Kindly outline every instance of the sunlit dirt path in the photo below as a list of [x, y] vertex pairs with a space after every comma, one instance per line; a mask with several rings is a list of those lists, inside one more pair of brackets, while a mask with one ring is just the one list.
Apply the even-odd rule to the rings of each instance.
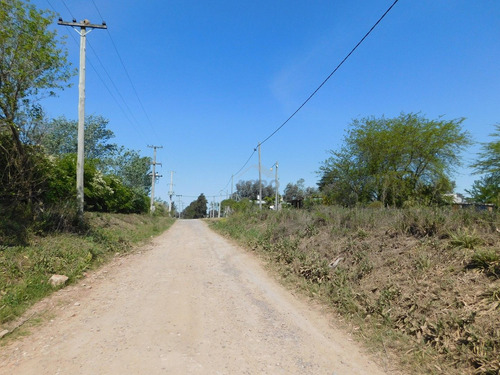
[[331, 375], [384, 374], [375, 364], [360, 352], [346, 334], [335, 330], [316, 308], [309, 306], [271, 279], [253, 256], [210, 230], [203, 221], [177, 221], [173, 227], [140, 252], [124, 257], [118, 257], [112, 263], [93, 273], [76, 285], [60, 291], [44, 303], [52, 315], [50, 320], [33, 329], [31, 335], [0, 348], [0, 374], [276, 374], [326, 374]]

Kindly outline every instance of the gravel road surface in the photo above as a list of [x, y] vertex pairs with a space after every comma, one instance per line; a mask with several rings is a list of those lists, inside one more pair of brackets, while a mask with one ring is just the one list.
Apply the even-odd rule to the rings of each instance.
[[78, 283], [59, 291], [34, 307], [50, 317], [39, 326], [32, 328], [29, 336], [10, 341], [0, 349], [0, 374], [268, 374], [326, 374], [330, 375], [385, 374], [382, 370], [356, 347], [347, 334], [333, 327], [331, 319], [314, 306], [295, 296], [270, 278], [254, 256], [210, 230], [204, 222], [196, 220], [179, 220], [169, 230], [139, 251], [124, 257], [118, 256], [109, 264], [94, 272]]

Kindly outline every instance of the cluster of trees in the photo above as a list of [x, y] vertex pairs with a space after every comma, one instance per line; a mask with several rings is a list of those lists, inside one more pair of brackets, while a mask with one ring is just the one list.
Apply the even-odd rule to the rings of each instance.
[[207, 211], [207, 204], [208, 202], [204, 194], [200, 194], [196, 200], [192, 202], [186, 207], [182, 213], [182, 217], [188, 219], [195, 219], [202, 218], [206, 217]]
[[324, 162], [319, 171], [320, 176], [319, 187], [327, 203], [349, 206], [377, 201], [386, 206], [401, 207], [408, 204], [444, 204], [445, 194], [453, 192], [454, 184], [450, 177], [454, 168], [460, 164], [460, 152], [471, 143], [469, 134], [460, 127], [464, 119], [446, 120], [430, 120], [418, 114], [402, 114], [395, 118], [365, 118], [351, 122], [340, 151], [330, 151], [332, 156]]
[[[305, 187], [305, 179], [300, 179], [295, 183], [288, 183], [283, 191], [283, 195], [279, 195], [280, 202], [285, 202], [288, 204], [300, 205], [304, 202], [318, 197], [320, 192], [315, 188], [309, 187]], [[233, 209], [246, 208], [249, 206], [249, 202], [258, 200], [260, 185], [258, 180], [241, 180], [236, 185], [236, 191], [232, 198], [235, 202], [226, 201], [226, 205]], [[276, 189], [275, 182], [267, 183], [266, 181], [262, 181], [262, 199], [266, 206], [273, 206], [275, 203], [275, 199]], [[237, 204], [236, 201], [243, 201], [243, 204]]]
[[[109, 141], [114, 137], [114, 133], [107, 128], [108, 120], [100, 116], [87, 116], [85, 120], [85, 158], [84, 175], [85, 185], [84, 189], [86, 209], [95, 211], [129, 213], [140, 213], [147, 212], [149, 208], [149, 200], [148, 195], [151, 181], [148, 174], [152, 160], [148, 157], [143, 157], [136, 151], [127, 149]], [[56, 177], [47, 191], [50, 195], [57, 191], [57, 199], [70, 200], [74, 199], [76, 188], [76, 160], [77, 138], [77, 121], [58, 118], [44, 123], [36, 133], [38, 135], [37, 144], [49, 158], [53, 166], [52, 170]]]
[[300, 179], [295, 183], [288, 183], [284, 190], [283, 200], [288, 203], [292, 204], [296, 202], [300, 202], [313, 203], [315, 199], [319, 197], [318, 189], [311, 187], [305, 187], [304, 182], [305, 184], [305, 179]]
[[[56, 32], [48, 29], [55, 16], [52, 12], [38, 10], [35, 6], [21, 0], [1, 0], [0, 5], [0, 209], [2, 213], [0, 223], [0, 236], [16, 217], [24, 225], [36, 217], [37, 213], [46, 212], [48, 208], [74, 203], [76, 188], [76, 174], [77, 122], [63, 118], [47, 119], [38, 101], [43, 97], [55, 95], [55, 91], [68, 87], [68, 80], [76, 73], [67, 62], [67, 54], [57, 39]], [[126, 149], [110, 142], [114, 135], [107, 127], [108, 121], [100, 116], [88, 116], [85, 123], [86, 139], [85, 190], [87, 209], [117, 212], [144, 212], [148, 210], [148, 185], [147, 176], [150, 164], [149, 158], [141, 157], [138, 152]]]
[[[236, 183], [236, 198], [241, 199], [247, 198], [250, 200], [257, 200], [260, 193], [260, 187], [259, 180], [249, 180], [245, 181], [241, 180]], [[274, 197], [275, 193], [275, 187], [272, 182], [269, 183], [263, 179], [262, 184], [262, 199], [269, 197]]]

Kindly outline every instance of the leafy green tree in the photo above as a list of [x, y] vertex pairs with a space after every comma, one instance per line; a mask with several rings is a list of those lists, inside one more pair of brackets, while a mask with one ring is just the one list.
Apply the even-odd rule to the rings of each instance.
[[484, 203], [491, 203], [500, 206], [500, 174], [487, 174], [489, 175], [482, 176], [479, 180], [475, 180], [470, 190], [466, 190], [471, 197], [473, 202]]
[[26, 218], [32, 215], [34, 209], [40, 201], [49, 178], [48, 160], [39, 148], [25, 142], [26, 132], [26, 124], [41, 117], [35, 113], [41, 109], [36, 103], [43, 95], [54, 95], [54, 90], [64, 88], [72, 73], [69, 68], [66, 52], [59, 48], [55, 30], [50, 32], [49, 28], [54, 14], [37, 10], [34, 6], [20, 0], [0, 0], [0, 172], [1, 176], [0, 207], [2, 214], [15, 220], [18, 215], [8, 215], [11, 206], [23, 212], [21, 225], [27, 225]]
[[[140, 192], [148, 194], [150, 189], [150, 179], [148, 175], [151, 164], [151, 157], [141, 157], [138, 152], [110, 142], [115, 136], [112, 130], [108, 129], [109, 120], [99, 115], [91, 115], [86, 117], [85, 124], [85, 158], [93, 160], [97, 168], [107, 175], [114, 175], [120, 178], [125, 185]], [[77, 153], [77, 121], [61, 117], [46, 122], [38, 129], [36, 139], [50, 155], [61, 155]]]
[[108, 159], [107, 163], [108, 167], [107, 170], [112, 173], [121, 178], [124, 184], [129, 187], [145, 194], [149, 194], [151, 186], [151, 179], [148, 173], [151, 166], [151, 157], [142, 157], [136, 150], [130, 150], [123, 147], [120, 147], [112, 157]]
[[[144, 213], [148, 211], [149, 207], [149, 199], [145, 193], [136, 190], [125, 185], [119, 177], [112, 175], [105, 175], [98, 169], [96, 160], [90, 159], [85, 161], [84, 170], [84, 177], [86, 182], [84, 190], [86, 210], [107, 212], [130, 213]], [[49, 181], [49, 185], [44, 194], [44, 201], [49, 204], [64, 201], [74, 201], [76, 188], [76, 154], [66, 154], [59, 158], [53, 160], [51, 178]]]
[[8, 132], [12, 138], [19, 154], [24, 152], [21, 140], [22, 125], [17, 122], [23, 107], [29, 107], [42, 95], [55, 95], [54, 90], [67, 87], [66, 83], [72, 74], [67, 61], [67, 52], [58, 47], [58, 41], [56, 37], [56, 31], [51, 31], [49, 27], [54, 17], [53, 13], [39, 10], [34, 6], [20, 0], [1, 0], [0, 5], [0, 131]]
[[187, 219], [195, 219], [202, 218], [206, 217], [207, 209], [207, 200], [203, 193], [195, 200], [196, 201], [191, 202], [189, 206], [183, 211], [183, 217]]
[[[256, 200], [258, 196], [260, 191], [259, 182], [258, 180], [249, 180], [245, 181], [241, 180], [236, 185], [236, 194], [241, 198], [248, 198], [254, 200]], [[273, 197], [275, 193], [275, 189], [271, 183], [268, 184], [266, 181], [262, 181], [262, 191], [263, 199], [267, 197]]]
[[482, 151], [479, 155], [478, 161], [472, 165], [476, 174], [485, 174], [481, 179], [475, 181], [470, 191], [467, 191], [471, 196], [474, 201], [485, 203], [493, 203], [500, 206], [500, 124], [495, 124], [495, 131], [489, 135], [495, 139], [490, 142], [483, 144]]
[[[64, 117], [60, 117], [47, 122], [44, 126], [39, 142], [50, 155], [60, 155], [77, 152], [78, 136], [78, 122], [75, 120], [69, 120]], [[117, 145], [108, 141], [116, 136], [107, 127], [110, 121], [101, 116], [90, 115], [85, 117], [85, 159], [98, 159], [104, 161], [112, 156], [118, 149]]]
[[384, 205], [401, 206], [409, 202], [426, 204], [439, 203], [443, 194], [452, 191], [453, 184], [450, 178], [453, 168], [460, 164], [460, 152], [471, 143], [469, 134], [460, 127], [464, 118], [447, 121], [442, 119], [430, 120], [418, 114], [409, 113], [390, 119], [373, 117], [353, 120], [344, 139], [344, 144], [340, 151], [330, 151], [332, 156], [324, 162], [319, 171], [320, 177], [319, 186], [329, 203], [336, 203], [350, 206], [359, 203], [367, 203], [373, 201], [381, 201]]

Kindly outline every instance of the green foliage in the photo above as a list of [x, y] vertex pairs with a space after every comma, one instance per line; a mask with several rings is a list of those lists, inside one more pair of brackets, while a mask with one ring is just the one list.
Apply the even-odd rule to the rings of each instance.
[[[107, 176], [117, 176], [123, 184], [141, 194], [148, 194], [151, 182], [148, 173], [151, 163], [151, 157], [141, 157], [137, 151], [126, 149], [108, 141], [114, 137], [113, 132], [107, 128], [109, 121], [101, 116], [90, 115], [85, 118], [85, 160], [92, 160], [93, 165]], [[38, 130], [38, 143], [51, 155], [62, 157], [77, 153], [77, 121], [67, 119], [61, 117], [45, 123]]]
[[5, 203], [9, 202], [15, 204], [22, 202], [35, 202], [39, 200], [45, 188], [47, 181], [47, 176], [50, 172], [50, 163], [48, 159], [38, 147], [27, 145], [23, 148], [23, 152], [19, 153], [14, 140], [9, 135], [0, 132], [0, 203]]
[[151, 166], [151, 157], [141, 157], [138, 151], [126, 149], [121, 146], [112, 157], [107, 159], [107, 171], [119, 177], [126, 186], [148, 195], [151, 187], [151, 179], [148, 173]]
[[284, 201], [289, 203], [296, 202], [301, 202], [308, 201], [308, 204], [312, 204], [312, 201], [314, 197], [319, 195], [315, 188], [308, 187], [306, 188], [304, 184], [305, 180], [300, 178], [296, 183], [288, 183], [285, 188], [283, 197]]
[[[260, 188], [259, 180], [250, 180], [246, 181], [240, 180], [236, 185], [236, 191], [235, 195], [239, 197], [240, 199], [245, 198], [252, 200], [256, 200], [259, 194]], [[269, 197], [274, 197], [275, 193], [275, 188], [272, 183], [267, 183], [266, 181], [262, 181], [262, 199]]]
[[244, 198], [238, 201], [237, 201], [233, 199], [227, 199], [222, 201], [221, 204], [221, 208], [224, 213], [228, 213], [229, 214], [237, 212], [247, 212], [255, 208], [256, 205], [251, 201], [247, 198]]
[[[145, 213], [149, 210], [148, 198], [145, 193], [127, 186], [117, 177], [112, 175], [104, 175], [97, 167], [98, 161], [89, 159], [85, 161], [84, 170], [84, 181], [85, 209], [93, 211], [124, 213]], [[76, 188], [76, 154], [68, 154], [54, 160], [50, 183], [45, 196], [45, 201], [52, 204], [63, 201], [73, 201], [75, 196]]]
[[1, 0], [0, 5], [0, 70], [1, 74], [0, 85], [0, 132], [7, 131], [12, 137], [19, 152], [21, 152], [20, 133], [23, 129], [19, 123], [15, 123], [16, 119], [20, 114], [22, 106], [28, 106], [43, 93], [55, 95], [53, 89], [62, 89], [72, 74], [68, 68], [67, 53], [58, 47], [55, 31], [50, 30], [54, 14], [50, 12], [38, 11], [35, 6], [20, 0]]
[[23, 152], [19, 153], [14, 140], [7, 134], [0, 132], [0, 243], [12, 244], [23, 243], [27, 240], [27, 232], [35, 214], [41, 207], [45, 192], [50, 182], [51, 164], [47, 157], [35, 146], [27, 145], [23, 148]]
[[336, 203], [347, 206], [353, 206], [358, 203], [367, 203], [377, 200], [386, 205], [401, 207], [408, 201], [423, 204], [441, 203], [443, 194], [451, 192], [453, 185], [449, 176], [453, 167], [460, 163], [459, 154], [470, 142], [468, 133], [461, 130], [462, 119], [448, 121], [442, 120], [429, 120], [420, 115], [409, 113], [392, 119], [380, 118], [365, 118], [353, 121], [345, 137], [343, 146], [340, 151], [331, 151], [332, 156], [324, 162], [319, 172], [321, 178], [319, 183], [320, 189], [325, 194], [325, 202], [329, 204]]
[[475, 180], [470, 190], [466, 190], [469, 195], [470, 195], [473, 202], [482, 203], [490, 203], [496, 205], [498, 208], [500, 205], [500, 172], [495, 174], [490, 174], [483, 176], [478, 180]]
[[182, 214], [183, 218], [190, 219], [195, 219], [202, 218], [206, 217], [207, 211], [207, 200], [203, 193], [195, 200], [195, 201], [191, 202], [189, 206], [184, 210]]
[[490, 142], [483, 144], [483, 151], [480, 153], [478, 161], [471, 166], [475, 169], [477, 174], [486, 174], [479, 179], [475, 181], [470, 191], [467, 191], [475, 202], [490, 203], [500, 206], [500, 124], [495, 124], [495, 132], [489, 136], [496, 138]]
[[[64, 117], [60, 117], [46, 122], [40, 130], [39, 128], [40, 135], [38, 141], [50, 155], [60, 155], [77, 153], [78, 137], [78, 121], [74, 120], [69, 120]], [[84, 138], [85, 146], [84, 155], [86, 159], [98, 159], [104, 161], [112, 156], [118, 149], [117, 145], [109, 142], [110, 139], [114, 137], [114, 133], [107, 128], [109, 121], [101, 116], [90, 115], [85, 117], [85, 129]]]

